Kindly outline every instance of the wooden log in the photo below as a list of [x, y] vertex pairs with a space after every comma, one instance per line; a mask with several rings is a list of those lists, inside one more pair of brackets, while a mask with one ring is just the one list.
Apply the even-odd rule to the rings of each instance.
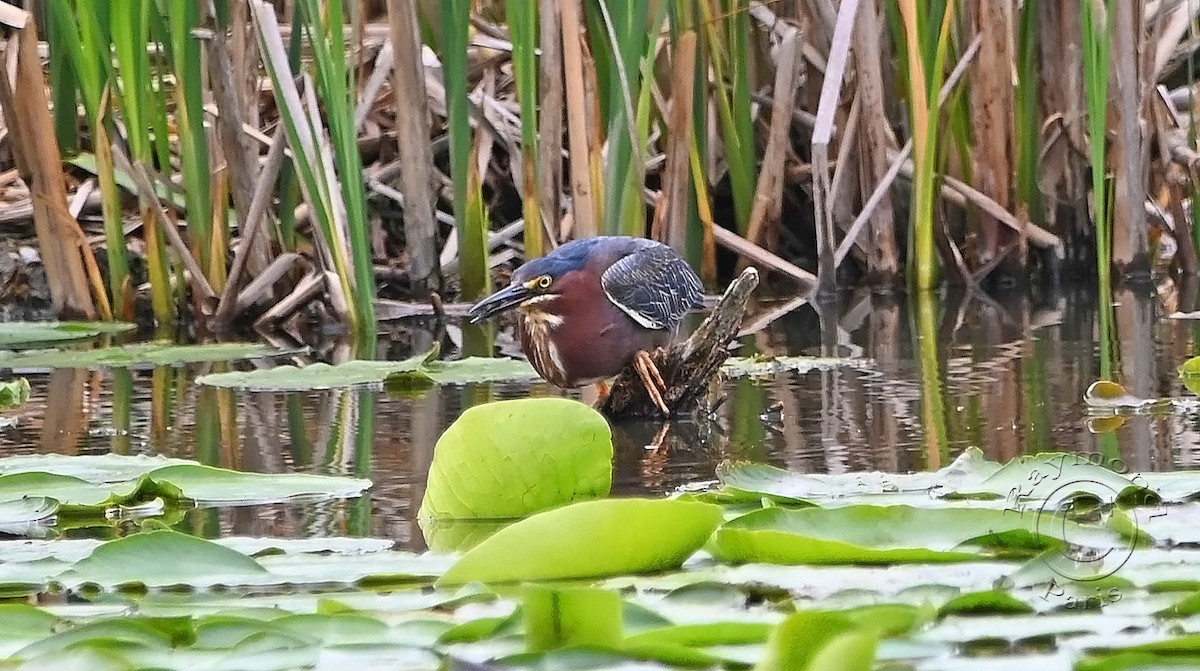
[[[746, 268], [728, 287], [712, 312], [688, 339], [650, 353], [667, 387], [663, 397], [673, 417], [690, 416], [700, 410], [710, 384], [729, 355], [729, 345], [737, 336], [751, 295], [758, 284], [759, 278], [756, 268]], [[612, 419], [637, 418], [663, 418], [663, 413], [651, 400], [639, 376], [632, 366], [628, 366], [615, 380], [609, 394], [598, 407], [601, 412]]]

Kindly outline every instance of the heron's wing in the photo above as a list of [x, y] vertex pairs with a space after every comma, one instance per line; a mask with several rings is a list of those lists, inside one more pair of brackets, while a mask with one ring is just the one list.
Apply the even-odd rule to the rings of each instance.
[[702, 284], [692, 268], [668, 246], [655, 245], [640, 249], [618, 260], [604, 272], [601, 278], [602, 287], [611, 301], [643, 327], [651, 329], [674, 329], [686, 313], [703, 305]]

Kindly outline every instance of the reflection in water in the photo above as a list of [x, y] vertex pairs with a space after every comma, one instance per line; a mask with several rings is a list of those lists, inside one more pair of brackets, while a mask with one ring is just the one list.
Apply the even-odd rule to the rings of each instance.
[[[830, 368], [765, 380], [734, 379], [719, 389], [720, 403], [710, 418], [670, 424], [640, 422], [615, 424], [615, 492], [658, 494], [713, 479], [716, 466], [724, 459], [763, 460], [805, 472], [906, 471], [939, 468], [972, 444], [999, 462], [1025, 452], [1060, 450], [1120, 456], [1132, 470], [1163, 470], [1200, 464], [1196, 412], [1129, 418], [1108, 434], [1089, 431], [1081, 396], [1102, 369], [1111, 366], [1116, 380], [1139, 397], [1190, 395], [1176, 379], [1176, 366], [1191, 355], [1199, 333], [1196, 323], [1162, 318], [1173, 310], [1192, 310], [1195, 293], [1121, 289], [1114, 300], [1110, 347], [1101, 347], [1102, 331], [1094, 301], [1083, 291], [990, 297], [978, 292], [927, 297], [855, 293], [831, 305], [799, 307], [743, 341], [740, 355], [808, 354], [869, 359], [870, 366]], [[195, 458], [204, 463], [266, 473], [294, 470], [367, 476], [376, 483], [369, 497], [356, 501], [188, 511], [180, 524], [203, 535], [374, 535], [394, 538], [414, 550], [425, 546], [415, 519], [437, 436], [466, 407], [491, 400], [563, 393], [547, 385], [474, 385], [436, 388], [404, 397], [360, 390], [300, 393], [244, 393], [194, 385], [196, 375], [232, 368], [228, 363], [180, 368], [98, 371], [26, 371], [35, 393], [15, 428], [0, 431], [0, 453], [157, 453]], [[453, 355], [464, 337], [475, 347], [492, 336], [410, 321], [387, 325], [396, 337], [380, 344], [379, 354], [398, 359], [439, 339]], [[494, 338], [503, 349], [506, 333]]]

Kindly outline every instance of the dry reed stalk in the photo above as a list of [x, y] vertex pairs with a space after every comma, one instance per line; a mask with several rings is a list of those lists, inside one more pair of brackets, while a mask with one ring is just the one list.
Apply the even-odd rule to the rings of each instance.
[[[207, 7], [214, 29], [208, 47], [209, 82], [215, 102], [222, 112], [218, 118], [217, 130], [228, 173], [235, 211], [240, 225], [246, 223], [253, 196], [258, 154], [256, 148], [241, 130], [245, 121], [243, 110], [249, 101], [243, 101], [239, 89], [245, 77], [246, 64], [242, 64], [243, 70], [236, 70], [225, 30], [218, 23], [213, 0], [208, 0]], [[270, 261], [265, 239], [256, 242], [248, 261], [251, 274], [258, 274]], [[233, 24], [234, 33], [245, 29], [245, 24]]]
[[[1012, 171], [1016, 161], [1014, 88], [1012, 78], [1015, 71], [1015, 33], [1013, 0], [973, 0], [967, 6], [969, 22], [982, 39], [980, 51], [973, 68], [969, 93], [970, 122], [974, 140], [972, 156], [978, 189], [1006, 210], [1011, 211], [1013, 203]], [[1008, 247], [1015, 236], [986, 211], [980, 217], [980, 242], [977, 261], [979, 265], [989, 265], [1004, 246]], [[1022, 266], [1024, 259], [1015, 259]]]
[[561, 19], [556, 9], [557, 0], [540, 0], [540, 43], [541, 55], [539, 61], [540, 76], [539, 87], [541, 94], [539, 121], [539, 200], [543, 209], [541, 218], [549, 240], [556, 244], [558, 227], [562, 212], [562, 138], [564, 115], [564, 85], [563, 40], [561, 32]]
[[791, 144], [791, 132], [797, 92], [804, 76], [804, 63], [799, 52], [804, 39], [803, 31], [796, 26], [786, 25], [781, 28], [782, 35], [775, 60], [776, 70], [773, 91], [774, 98], [766, 148], [763, 157], [746, 234], [747, 241], [764, 247], [766, 236], [778, 222], [782, 209], [786, 164]]
[[422, 55], [422, 43], [414, 4], [409, 2], [388, 4], [388, 14], [394, 55], [393, 62], [395, 95], [394, 104], [401, 175], [401, 192], [404, 197], [405, 248], [408, 256], [408, 276], [415, 292], [422, 295], [440, 289], [440, 270], [437, 246], [437, 229], [434, 216], [432, 151], [429, 144], [430, 123]]
[[4, 62], [0, 66], [0, 108], [9, 133], [10, 145], [17, 167], [30, 190], [35, 228], [47, 276], [53, 308], [58, 315], [95, 319], [98, 315], [80, 249], [87, 244], [78, 223], [70, 216], [59, 147], [51, 115], [47, 114], [50, 106], [38, 51], [36, 24], [29, 13], [6, 2], [0, 2], [0, 22], [14, 30], [3, 50]]
[[570, 166], [571, 200], [571, 209], [573, 216], [573, 238], [594, 236], [598, 231], [598, 215], [596, 205], [601, 202], [593, 187], [591, 157], [587, 119], [591, 117], [585, 88], [584, 55], [585, 44], [582, 32], [582, 13], [578, 0], [568, 0], [558, 3], [562, 41]]
[[671, 103], [668, 126], [668, 142], [666, 150], [666, 164], [663, 171], [663, 207], [656, 209], [655, 223], [662, 221], [662, 230], [653, 230], [653, 237], [666, 243], [682, 254], [686, 253], [690, 165], [691, 136], [693, 120], [695, 74], [697, 50], [697, 36], [694, 30], [689, 30], [681, 34], [672, 56], [673, 76], [671, 86]]
[[[858, 100], [861, 107], [858, 140], [859, 181], [861, 196], [865, 202], [872, 194], [872, 185], [880, 183], [888, 171], [888, 152], [895, 150], [897, 143], [886, 114], [881, 60], [875, 56], [880, 53], [878, 9], [874, 0], [868, 0], [865, 6], [859, 8], [853, 48]], [[895, 237], [895, 214], [889, 192], [885, 190], [868, 219], [867, 272], [870, 283], [887, 284], [897, 282], [900, 274], [900, 256]]]
[[830, 292], [835, 288], [836, 254], [831, 187], [829, 183], [828, 148], [833, 139], [835, 116], [838, 108], [843, 77], [850, 50], [853, 30], [859, 5], [859, 0], [844, 0], [839, 8], [830, 49], [830, 54], [825, 73], [812, 140], [813, 172], [813, 198], [817, 233], [818, 273], [818, 292]]
[[1142, 116], [1143, 100], [1140, 62], [1143, 51], [1143, 0], [1121, 0], [1115, 3], [1112, 20], [1112, 66], [1113, 94], [1116, 100], [1116, 136], [1112, 145], [1111, 158], [1115, 173], [1113, 218], [1112, 259], [1118, 273], [1131, 279], [1150, 280], [1150, 254], [1144, 205], [1146, 198], [1145, 121]]

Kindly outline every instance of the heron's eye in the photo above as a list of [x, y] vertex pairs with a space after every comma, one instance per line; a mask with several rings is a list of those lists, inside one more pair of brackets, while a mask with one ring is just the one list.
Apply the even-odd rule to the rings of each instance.
[[553, 282], [553, 279], [548, 275], [544, 275], [539, 277], [536, 281], [536, 288], [543, 290], [549, 289]]

